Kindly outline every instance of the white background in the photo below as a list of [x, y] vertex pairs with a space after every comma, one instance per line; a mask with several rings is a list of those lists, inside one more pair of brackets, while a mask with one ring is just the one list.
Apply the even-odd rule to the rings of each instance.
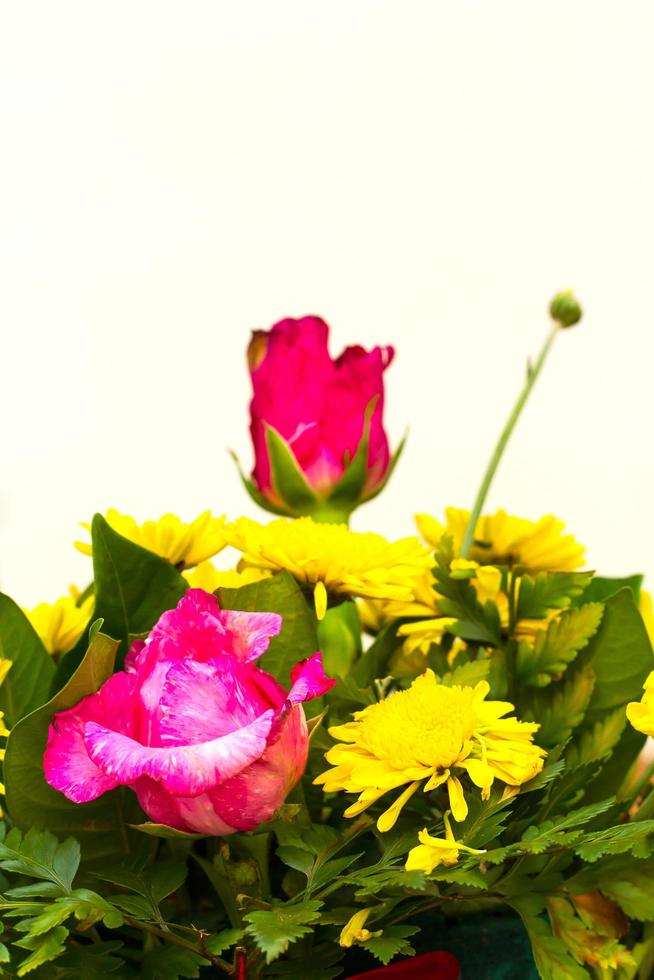
[[88, 578], [88, 561], [71, 549], [79, 521], [111, 505], [145, 519], [170, 509], [190, 517], [209, 506], [219, 513], [257, 513], [243, 493], [224, 447], [234, 447], [250, 467], [244, 351], [252, 327], [267, 327], [282, 316], [320, 313], [331, 323], [334, 354], [348, 343], [395, 343], [398, 352], [388, 380], [388, 426], [395, 441], [412, 424], [406, 456], [385, 496], [356, 514], [355, 527], [409, 534], [412, 512], [470, 505], [492, 444], [522, 381], [526, 356], [536, 352], [547, 329], [546, 304], [554, 290], [574, 285], [587, 311], [582, 325], [560, 337], [500, 471], [489, 503], [531, 517], [554, 511], [587, 544], [589, 563], [607, 573], [654, 572], [653, 493], [654, 233], [653, 8], [650, 2], [363, 0], [232, 2], [5, 1], [0, 7], [0, 332], [0, 585], [23, 604], [53, 598]]

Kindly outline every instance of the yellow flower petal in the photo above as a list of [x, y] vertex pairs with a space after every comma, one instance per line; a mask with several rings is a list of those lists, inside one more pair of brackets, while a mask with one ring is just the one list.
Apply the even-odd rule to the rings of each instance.
[[328, 598], [326, 589], [324, 584], [322, 581], [318, 581], [314, 588], [314, 602], [317, 619], [320, 621], [324, 618], [327, 610]]

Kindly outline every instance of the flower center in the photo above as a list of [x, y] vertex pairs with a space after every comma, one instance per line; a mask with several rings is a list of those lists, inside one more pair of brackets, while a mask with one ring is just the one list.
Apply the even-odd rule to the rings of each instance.
[[417, 766], [426, 766], [441, 769], [450, 768], [459, 757], [465, 742], [472, 737], [477, 720], [473, 705], [473, 688], [440, 686], [431, 670], [417, 678], [409, 690], [395, 693], [383, 701], [365, 710], [360, 717], [360, 742], [379, 759], [388, 760], [394, 769], [400, 770]]

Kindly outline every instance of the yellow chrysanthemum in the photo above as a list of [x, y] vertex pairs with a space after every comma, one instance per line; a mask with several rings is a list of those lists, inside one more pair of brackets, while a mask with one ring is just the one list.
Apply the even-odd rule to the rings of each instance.
[[394, 825], [403, 806], [423, 782], [425, 793], [445, 784], [454, 820], [465, 820], [468, 809], [459, 775], [453, 770], [463, 770], [487, 800], [495, 777], [517, 788], [541, 771], [546, 752], [533, 743], [533, 735], [540, 725], [502, 717], [514, 708], [508, 702], [484, 701], [491, 687], [483, 680], [474, 687], [444, 686], [439, 683], [433, 671], [428, 670], [413, 682], [408, 690], [395, 692], [385, 699], [354, 714], [353, 721], [330, 729], [330, 734], [343, 743], [329, 750], [325, 758], [333, 766], [314, 781], [328, 792], [343, 791], [359, 794], [359, 799], [345, 811], [345, 816], [355, 817], [388, 792], [408, 784], [398, 798], [377, 820], [379, 831], [387, 831]]
[[71, 649], [80, 638], [92, 614], [95, 599], [91, 595], [78, 605], [79, 590], [71, 586], [70, 595], [61, 597], [52, 604], [42, 603], [30, 610], [23, 610], [34, 629], [41, 639], [48, 653], [53, 654], [63, 653]]
[[[574, 571], [583, 565], [584, 549], [571, 535], [562, 533], [565, 525], [552, 515], [544, 516], [535, 522], [507, 514], [505, 510], [498, 510], [495, 514], [480, 516], [475, 529], [474, 542], [469, 558], [482, 565], [514, 565], [527, 572], [552, 571]], [[416, 521], [422, 536], [432, 548], [437, 548], [443, 533], [453, 537], [455, 554], [459, 552], [470, 516], [469, 511], [451, 507], [446, 509], [446, 520], [444, 525], [429, 515], [422, 514], [416, 515]]]
[[[205, 511], [190, 523], [186, 523], [174, 514], [165, 514], [157, 520], [150, 520], [139, 525], [133, 517], [121, 514], [116, 509], [109, 509], [105, 516], [109, 525], [120, 535], [167, 560], [174, 565], [180, 565], [186, 568], [195, 566], [218, 554], [225, 546], [225, 517], [214, 518], [210, 511]], [[92, 555], [92, 545], [87, 542], [75, 542], [75, 547], [84, 554]], [[90, 531], [90, 525], [83, 523], [83, 527]]]
[[405, 865], [406, 871], [417, 870], [430, 874], [438, 866], [452, 866], [458, 862], [460, 851], [476, 855], [485, 854], [485, 850], [474, 849], [456, 841], [450, 823], [447, 811], [444, 815], [445, 838], [437, 838], [430, 835], [426, 828], [418, 833], [419, 844], [409, 852]]
[[241, 518], [226, 528], [228, 543], [243, 553], [242, 567], [276, 571], [285, 568], [300, 582], [313, 588], [318, 613], [323, 612], [327, 593], [382, 599], [412, 600], [416, 588], [432, 560], [428, 552], [415, 537], [390, 542], [378, 534], [352, 532], [344, 525], [314, 522], [309, 516], [293, 520], [281, 518], [264, 525], [247, 518]]
[[637, 730], [649, 736], [654, 736], [654, 670], [648, 676], [644, 684], [644, 693], [640, 702], [632, 702], [627, 704], [626, 711], [627, 717], [632, 726]]
[[214, 592], [219, 588], [237, 588], [257, 582], [270, 577], [271, 572], [265, 570], [254, 568], [218, 570], [210, 560], [201, 563], [193, 569], [184, 572], [183, 575], [190, 587], [203, 589], [208, 592]]
[[378, 937], [382, 935], [382, 930], [372, 932], [364, 927], [367, 920], [372, 910], [371, 908], [365, 908], [355, 913], [348, 921], [342, 930], [339, 939], [339, 946], [346, 948], [350, 948], [356, 943], [364, 943], [372, 938]]

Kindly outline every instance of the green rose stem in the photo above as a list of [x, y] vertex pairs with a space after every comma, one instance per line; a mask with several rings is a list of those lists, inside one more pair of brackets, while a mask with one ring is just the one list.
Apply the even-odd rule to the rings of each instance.
[[474, 532], [492, 482], [511, 435], [544, 364], [555, 338], [561, 330], [574, 325], [581, 318], [582, 310], [571, 291], [565, 291], [556, 295], [550, 305], [550, 311], [553, 321], [551, 328], [535, 363], [528, 367], [527, 376], [523, 387], [498, 441], [490, 460], [475, 500], [461, 545], [460, 557], [466, 559], [470, 552], [474, 538]]

